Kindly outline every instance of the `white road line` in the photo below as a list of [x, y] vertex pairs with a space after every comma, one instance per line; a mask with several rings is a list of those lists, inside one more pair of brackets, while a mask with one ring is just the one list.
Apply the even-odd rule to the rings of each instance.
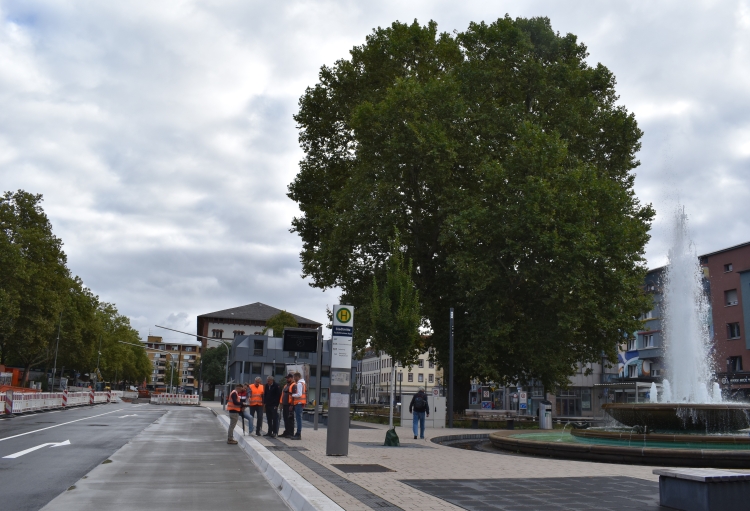
[[11, 439], [42, 431], [54, 428], [73, 423], [97, 417], [117, 412], [121, 412], [123, 410], [114, 410], [100, 414], [71, 421], [47, 427], [32, 431], [3, 438], [0, 438], [0, 442]]
[[31, 448], [8, 455], [3, 457], [3, 459], [14, 459], [42, 448], [49, 446], [50, 448], [68, 445], [70, 445], [70, 439], [62, 442], [56, 443], [45, 443]]
[[118, 417], [119, 418], [124, 418], [128, 417], [137, 416], [137, 414], [129, 414], [131, 415], [126, 415]]

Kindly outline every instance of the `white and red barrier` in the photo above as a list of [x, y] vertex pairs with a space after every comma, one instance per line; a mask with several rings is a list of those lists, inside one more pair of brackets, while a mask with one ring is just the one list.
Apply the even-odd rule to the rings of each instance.
[[0, 406], [0, 410], [4, 410], [5, 414], [15, 414], [84, 405], [89, 404], [108, 403], [108, 392], [68, 392], [67, 390], [63, 392], [30, 393], [7, 391], [0, 400], [4, 406]]
[[150, 400], [150, 404], [184, 405], [199, 405], [199, 395], [171, 394], [156, 394], [151, 396]]

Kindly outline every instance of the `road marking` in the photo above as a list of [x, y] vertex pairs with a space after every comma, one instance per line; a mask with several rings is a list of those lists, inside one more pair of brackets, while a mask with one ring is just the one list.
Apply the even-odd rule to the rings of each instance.
[[118, 417], [119, 418], [124, 418], [128, 417], [137, 416], [137, 414], [129, 414], [131, 415], [126, 415]]
[[24, 433], [11, 436], [3, 438], [0, 438], [0, 442], [11, 439], [42, 431], [54, 428], [73, 423], [94, 418], [112, 413], [118, 412], [123, 410], [114, 410], [100, 414], [71, 421], [47, 427], [31, 431]]
[[65, 440], [67, 441], [56, 443], [46, 443], [21, 451], [3, 457], [3, 459], [14, 459], [37, 450], [49, 446], [50, 448], [68, 445], [71, 445], [70, 440]]

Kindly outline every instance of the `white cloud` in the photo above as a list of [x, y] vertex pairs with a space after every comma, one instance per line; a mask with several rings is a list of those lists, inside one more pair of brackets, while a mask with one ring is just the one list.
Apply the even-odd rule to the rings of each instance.
[[471, 21], [491, 21], [503, 16], [549, 16], [556, 31], [575, 33], [589, 48], [591, 65], [601, 61], [616, 74], [621, 102], [635, 114], [644, 133], [636, 190], [642, 201], [653, 203], [659, 213], [647, 255], [652, 266], [664, 261], [667, 218], [677, 197], [686, 205], [699, 253], [749, 240], [747, 221], [750, 201], [750, 67], [750, 2], [520, 2], [370, 2], [344, 1], [102, 2], [26, 1], [0, 0], [0, 181], [3, 190], [24, 189], [45, 195], [45, 208], [65, 246], [71, 268], [106, 300], [115, 302], [144, 334], [158, 321], [190, 326], [198, 314], [260, 300], [324, 322], [325, 305], [335, 303], [337, 292], [320, 293], [299, 278], [299, 239], [287, 231], [297, 208], [284, 195], [302, 157], [292, 116], [305, 87], [315, 84], [320, 66], [342, 59], [378, 25], [435, 19], [442, 31], [464, 30]]

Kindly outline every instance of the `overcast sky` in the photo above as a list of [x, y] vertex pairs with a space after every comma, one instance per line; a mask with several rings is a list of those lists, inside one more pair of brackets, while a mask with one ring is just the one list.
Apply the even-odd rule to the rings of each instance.
[[725, 0], [712, 2], [660, 1], [603, 2], [599, 1], [387, 1], [85, 2], [0, 0], [0, 191], [21, 189], [44, 195], [44, 207], [64, 244], [71, 270], [106, 301], [114, 302], [144, 336], [156, 323], [194, 332], [196, 315], [258, 301], [324, 322], [326, 305], [336, 304], [337, 292], [313, 289], [300, 277], [299, 238], [288, 231], [297, 206], [284, 195], [302, 157], [292, 116], [305, 87], [315, 84], [319, 68], [346, 56], [374, 27], [403, 22], [436, 20], [441, 31], [465, 30], [471, 20], [491, 22], [507, 13], [512, 17], [549, 16], [555, 31], [575, 33], [589, 48], [591, 65], [601, 62], [616, 74], [621, 103], [634, 113], [644, 134], [635, 190], [641, 201], [655, 205], [658, 216], [646, 254], [651, 267], [665, 263], [668, 234], [665, 223], [678, 200], [686, 206], [697, 251], [701, 254], [750, 240], [750, 2]]

